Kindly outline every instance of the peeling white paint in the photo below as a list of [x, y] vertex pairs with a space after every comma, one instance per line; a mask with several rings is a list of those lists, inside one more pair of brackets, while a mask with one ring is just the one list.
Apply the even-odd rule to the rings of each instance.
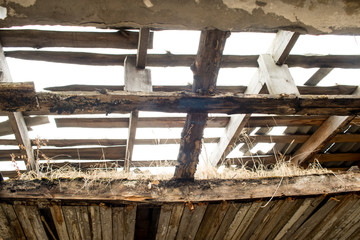
[[150, 8], [154, 6], [150, 0], [143, 0], [143, 1], [147, 8]]
[[4, 7], [0, 6], [0, 19], [3, 20], [7, 17], [7, 9]]
[[[257, 5], [255, 0], [221, 0], [228, 8], [235, 9], [241, 9], [246, 11], [251, 14], [257, 9], [261, 9], [266, 14], [275, 14], [280, 17], [287, 19], [292, 22], [300, 22], [313, 27], [321, 31], [330, 33], [334, 30], [332, 26], [337, 26], [337, 28], [341, 28], [341, 22], [347, 23], [347, 28], [349, 22], [353, 22], [353, 27], [358, 27], [360, 24], [360, 18], [353, 15], [348, 15], [345, 10], [347, 5], [342, 1], [332, 1], [332, 4], [322, 4], [319, 0], [316, 4], [311, 0], [304, 1], [304, 2], [301, 6], [284, 2], [280, 0], [269, 1], [263, 0], [266, 4], [262, 6]], [[334, 14], [326, 14], [326, 22], [324, 18], [318, 16], [324, 16], [324, 12], [330, 12]]]
[[36, 0], [10, 0], [7, 2], [12, 2], [20, 5], [24, 7], [29, 7], [35, 4], [36, 2]]

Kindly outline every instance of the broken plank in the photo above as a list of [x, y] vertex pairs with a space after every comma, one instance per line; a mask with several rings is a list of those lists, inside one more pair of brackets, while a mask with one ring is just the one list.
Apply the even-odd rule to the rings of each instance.
[[[122, 66], [126, 57], [136, 55], [104, 54], [73, 52], [39, 51], [6, 51], [6, 56], [8, 57], [29, 60], [76, 64], [104, 66], [113, 65], [118, 65]], [[338, 68], [355, 69], [360, 68], [360, 61], [358, 55], [312, 55], [290, 55], [287, 59], [285, 63], [290, 67], [315, 68]], [[148, 54], [147, 59], [147, 66], [152, 67], [188, 67], [193, 63], [196, 57], [195, 55], [158, 54]], [[221, 65], [222, 68], [252, 67], [257, 69], [258, 65], [257, 60], [259, 56], [257, 55], [248, 55], [238, 56], [224, 55]]]
[[[112, 32], [80, 32], [58, 31], [32, 30], [0, 30], [0, 40], [4, 47], [28, 47], [37, 49], [51, 47], [87, 48], [109, 48], [132, 49], [136, 49], [138, 45], [139, 32], [121, 30]], [[149, 48], [152, 48], [153, 42], [153, 35], [151, 32], [148, 42]]]

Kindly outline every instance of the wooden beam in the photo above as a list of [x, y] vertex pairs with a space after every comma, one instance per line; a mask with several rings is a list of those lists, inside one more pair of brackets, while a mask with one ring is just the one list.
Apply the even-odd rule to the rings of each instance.
[[46, 114], [75, 114], [116, 113], [127, 113], [134, 110], [147, 111], [204, 113], [224, 113], [228, 114], [253, 113], [269, 114], [292, 115], [296, 114], [303, 115], [330, 115], [334, 114], [341, 115], [349, 115], [358, 113], [360, 110], [360, 99], [358, 96], [346, 95], [327, 96], [319, 95], [312, 96], [304, 95], [297, 96], [291, 95], [259, 95], [225, 93], [210, 95], [200, 95], [196, 93], [172, 92], [164, 92], [142, 93], [115, 92], [106, 94], [95, 92], [84, 92], [50, 93], [41, 92], [36, 94], [36, 97], [31, 94], [26, 93], [18, 95], [11, 94], [10, 87], [9, 91], [3, 92], [0, 91], [0, 96], [9, 100], [5, 102], [0, 102], [0, 112], [24, 111], [30, 114], [42, 115]]
[[[67, 52], [45, 51], [6, 51], [6, 57], [28, 60], [42, 61], [73, 64], [94, 65], [104, 66], [113, 65], [118, 65], [123, 66], [125, 58], [128, 56], [134, 56], [136, 55], [106, 54], [101, 54], [81, 52]], [[289, 67], [314, 68], [338, 68], [355, 69], [360, 68], [359, 55], [290, 55], [285, 62]], [[158, 54], [149, 54], [147, 57], [147, 66], [152, 67], [187, 67], [193, 63], [197, 55]], [[221, 66], [223, 68], [254, 67], [254, 68], [258, 67], [257, 59], [260, 56], [256, 55], [243, 55], [239, 56], [235, 55], [224, 55], [222, 59]]]
[[283, 65], [286, 61], [289, 55], [291, 50], [295, 44], [300, 35], [300, 33], [281, 30], [277, 32], [275, 39], [272, 43], [272, 44], [268, 52], [272, 57], [274, 61], [277, 65]]
[[[280, 94], [278, 93], [284, 89], [282, 87], [278, 87], [277, 83], [272, 83], [274, 82], [270, 79], [275, 77], [277, 81], [282, 81], [283, 74], [290, 75], [287, 67], [274, 67], [273, 60], [263, 60], [267, 57], [270, 58], [272, 57], [281, 64], [285, 61], [288, 55], [295, 43], [299, 35], [296, 33], [286, 32], [280, 31], [275, 38], [269, 51], [270, 51], [272, 55], [260, 55], [258, 61], [260, 69], [258, 70], [249, 84], [245, 94], [259, 94], [265, 82], [267, 83], [267, 88], [271, 94]], [[236, 147], [237, 145], [238, 138], [246, 123], [249, 119], [250, 115], [239, 114], [241, 115], [232, 115], [228, 125], [226, 128], [224, 133], [211, 156], [209, 160], [212, 166], [216, 166], [221, 164], [232, 149]], [[296, 88], [293, 80], [289, 77], [289, 83], [284, 85], [292, 89]], [[270, 67], [277, 70], [274, 74], [274, 76], [270, 75], [275, 71], [269, 70]]]
[[[125, 61], [125, 77], [124, 75], [125, 83], [125, 90], [129, 92], [140, 92], [147, 93], [152, 92], [151, 73], [150, 69], [140, 69], [145, 66], [146, 54], [147, 49], [145, 44], [143, 42], [147, 42], [146, 33], [144, 34], [140, 34], [141, 39], [139, 41], [138, 58], [132, 57], [127, 57]], [[138, 118], [138, 110], [134, 109], [130, 114], [129, 123], [129, 129], [126, 149], [124, 169], [125, 173], [130, 171], [130, 162], [131, 162], [136, 133]], [[140, 68], [137, 68], [136, 63], [138, 63]]]
[[[315, 154], [316, 154], [324, 148], [326, 144], [328, 144], [338, 133], [342, 133], [345, 129], [355, 117], [355, 115], [348, 116], [330, 116], [316, 131], [294, 154], [291, 160], [292, 163], [301, 165], [305, 167]], [[355, 96], [360, 96], [360, 87], [352, 94]]]
[[[24, 116], [25, 123], [28, 131], [32, 131], [32, 126], [36, 126], [45, 124], [50, 123], [48, 117], [46, 116], [33, 116], [35, 117]], [[11, 124], [9, 120], [7, 120], [0, 123], [0, 136], [4, 136], [7, 135], [15, 133], [12, 131]]]
[[[16, 139], [19, 145], [20, 151], [26, 155], [25, 164], [28, 170], [33, 170], [38, 174], [38, 167], [34, 157], [34, 155], [30, 140], [28, 134], [28, 128], [26, 124], [23, 116], [21, 112], [9, 112], [8, 115], [10, 123], [12, 129]], [[10, 70], [7, 64], [1, 43], [0, 46], [0, 71], [1, 75], [0, 78], [0, 82], [8, 83], [12, 82], [12, 78], [10, 72]], [[9, 99], [4, 98], [0, 98], [5, 101]], [[12, 93], [15, 94], [17, 93]]]
[[145, 69], [147, 57], [147, 53], [149, 38], [150, 32], [149, 28], [141, 28], [139, 34], [139, 38], [137, 50], [136, 63], [136, 67], [140, 69]]
[[[217, 78], [223, 51], [227, 37], [229, 36], [229, 32], [227, 32], [216, 30], [203, 30], [201, 33], [199, 45], [196, 60], [191, 66], [194, 76], [192, 91], [198, 95], [206, 96], [215, 92]], [[181, 134], [180, 150], [177, 158], [178, 164], [175, 169], [174, 178], [177, 179], [194, 179], [194, 175], [199, 161], [199, 156], [201, 152], [202, 144], [203, 132], [206, 125], [208, 114], [204, 112], [202, 113], [188, 113], [183, 130]]]
[[313, 74], [304, 84], [304, 85], [311, 86], [315, 86], [324, 78], [335, 68], [321, 68]]
[[[58, 31], [30, 30], [0, 30], [0, 40], [4, 48], [5, 47], [28, 47], [37, 49], [51, 47], [87, 48], [109, 48], [132, 49], [137, 49], [139, 34], [138, 32], [122, 30], [111, 32], [80, 32]], [[150, 49], [153, 45], [153, 33], [149, 34], [148, 43]]]
[[[28, 188], [24, 191], [24, 181], [20, 180], [3, 182], [0, 192], [1, 200], [10, 200], [44, 199], [52, 201], [63, 200], [111, 201], [115, 201], [119, 204], [133, 202], [149, 203], [180, 202], [188, 201], [192, 202], [211, 201], [220, 201], [254, 199], [268, 199], [272, 197], [287, 197], [321, 195], [325, 193], [330, 194], [334, 194], [360, 191], [360, 173], [345, 173], [336, 175], [330, 174], [285, 177], [281, 178], [276, 177], [256, 179], [236, 179], [224, 180], [220, 179], [212, 180], [201, 180], [181, 182], [172, 180], [160, 180], [158, 184], [152, 184], [151, 188], [148, 187], [150, 181], [146, 180], [126, 180], [122, 179], [114, 180], [110, 184], [102, 179], [94, 180], [90, 183], [85, 179], [61, 179], [61, 182], [55, 179], [51, 183], [49, 179], [26, 181]], [[278, 183], [282, 178], [282, 184]]]

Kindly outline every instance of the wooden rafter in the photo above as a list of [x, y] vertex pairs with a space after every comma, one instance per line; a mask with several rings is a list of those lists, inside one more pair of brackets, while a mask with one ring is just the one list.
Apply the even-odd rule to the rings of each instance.
[[[224, 49], [226, 40], [230, 33], [217, 30], [203, 30], [201, 33], [199, 46], [197, 56], [195, 61], [191, 66], [194, 76], [192, 91], [199, 95], [206, 96], [215, 92], [217, 77], [220, 66], [223, 49]], [[174, 175], [174, 179], [193, 179], [195, 174], [202, 146], [203, 131], [206, 126], [207, 118], [207, 113], [197, 113], [188, 113], [181, 136], [180, 148], [177, 160], [178, 160]]]
[[[132, 55], [103, 54], [75, 52], [36, 51], [22, 51], [7, 51], [6, 56], [8, 57], [29, 60], [76, 64], [95, 65], [103, 66], [112, 65], [123, 65], [126, 57]], [[360, 68], [360, 61], [358, 55], [290, 55], [286, 60], [286, 64], [290, 67], [315, 68], [347, 68], [351, 69], [356, 68]], [[157, 54], [149, 54], [147, 57], [147, 66], [152, 67], [163, 67], [190, 66], [194, 61], [197, 55]], [[256, 55], [245, 55], [241, 56], [231, 55], [224, 55], [222, 60], [221, 67], [226, 68], [251, 67], [258, 67], [257, 59], [260, 56]]]
[[[232, 115], [228, 125], [225, 130], [225, 132], [221, 138], [210, 158], [210, 163], [214, 166], [220, 165], [233, 148], [237, 146], [238, 138], [246, 123], [249, 119], [250, 115], [239, 114], [241, 115]], [[281, 63], [285, 61], [299, 35], [298, 33], [284, 32], [282, 31], [277, 34], [269, 51], [272, 54], [267, 57], [273, 58], [277, 62]], [[260, 56], [259, 59], [260, 68], [254, 76], [247, 89], [244, 94], [259, 94], [265, 81], [266, 82], [269, 90], [275, 92], [272, 94], [276, 94], [282, 89], [278, 89], [276, 83], [272, 84], [269, 70], [267, 68], [271, 61], [261, 61], [267, 56]], [[288, 70], [283, 68], [275, 68], [271, 65], [272, 69], [276, 69], [279, 76], [275, 76], [281, 78], [283, 74], [290, 74]], [[293, 81], [291, 77], [291, 85], [293, 85]], [[261, 75], [265, 74], [265, 76]]]
[[[325, 145], [332, 141], [335, 136], [339, 133], [342, 133], [355, 117], [355, 115], [351, 115], [349, 116], [330, 116], [304, 144], [295, 152], [290, 162], [304, 166], [305, 166], [309, 163], [318, 152], [322, 150]], [[358, 96], [360, 95], [360, 87], [352, 94]]]
[[311, 86], [315, 86], [324, 78], [334, 69], [332, 68], [321, 68], [313, 74], [304, 84], [304, 85]]
[[[152, 92], [151, 73], [149, 69], [145, 69], [148, 45], [149, 33], [149, 29], [144, 29], [144, 28], [140, 30], [137, 57], [127, 57], [125, 61], [125, 90], [131, 92]], [[132, 155], [135, 141], [136, 132], [138, 120], [138, 110], [134, 110], [130, 112], [129, 125], [129, 130], [126, 149], [124, 168], [125, 173], [130, 171], [130, 163], [132, 159]]]
[[[30, 47], [38, 49], [42, 48], [51, 47], [87, 48], [109, 48], [132, 49], [137, 49], [138, 46], [139, 32], [121, 30], [114, 32], [79, 32], [57, 31], [31, 30], [0, 30], [0, 40], [4, 48], [5, 47]], [[153, 45], [153, 33], [149, 34], [148, 43], [149, 48], [151, 49]]]
[[[22, 154], [26, 155], [25, 164], [28, 170], [33, 170], [38, 173], [38, 167], [36, 163], [32, 147], [28, 133], [28, 127], [27, 127], [23, 116], [21, 112], [9, 112], [8, 115], [10, 124], [19, 146]], [[0, 44], [0, 65], [1, 77], [0, 82], [4, 82], [8, 83], [12, 82], [12, 79], [9, 68], [7, 64], [3, 50]]]

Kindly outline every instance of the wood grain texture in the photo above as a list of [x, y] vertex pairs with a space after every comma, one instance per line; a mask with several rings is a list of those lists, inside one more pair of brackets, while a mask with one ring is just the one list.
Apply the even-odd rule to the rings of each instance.
[[57, 234], [58, 235], [60, 239], [69, 240], [69, 237], [65, 221], [63, 211], [62, 213], [61, 205], [54, 203], [49, 207], [50, 209], [54, 224], [56, 228]]
[[[80, 32], [58, 31], [32, 30], [0, 30], [0, 40], [4, 47], [28, 47], [37, 49], [51, 47], [87, 48], [109, 48], [132, 49], [137, 49], [138, 45], [139, 32], [121, 30], [115, 32]], [[152, 48], [153, 42], [153, 35], [151, 32], [148, 42], [149, 48]]]

